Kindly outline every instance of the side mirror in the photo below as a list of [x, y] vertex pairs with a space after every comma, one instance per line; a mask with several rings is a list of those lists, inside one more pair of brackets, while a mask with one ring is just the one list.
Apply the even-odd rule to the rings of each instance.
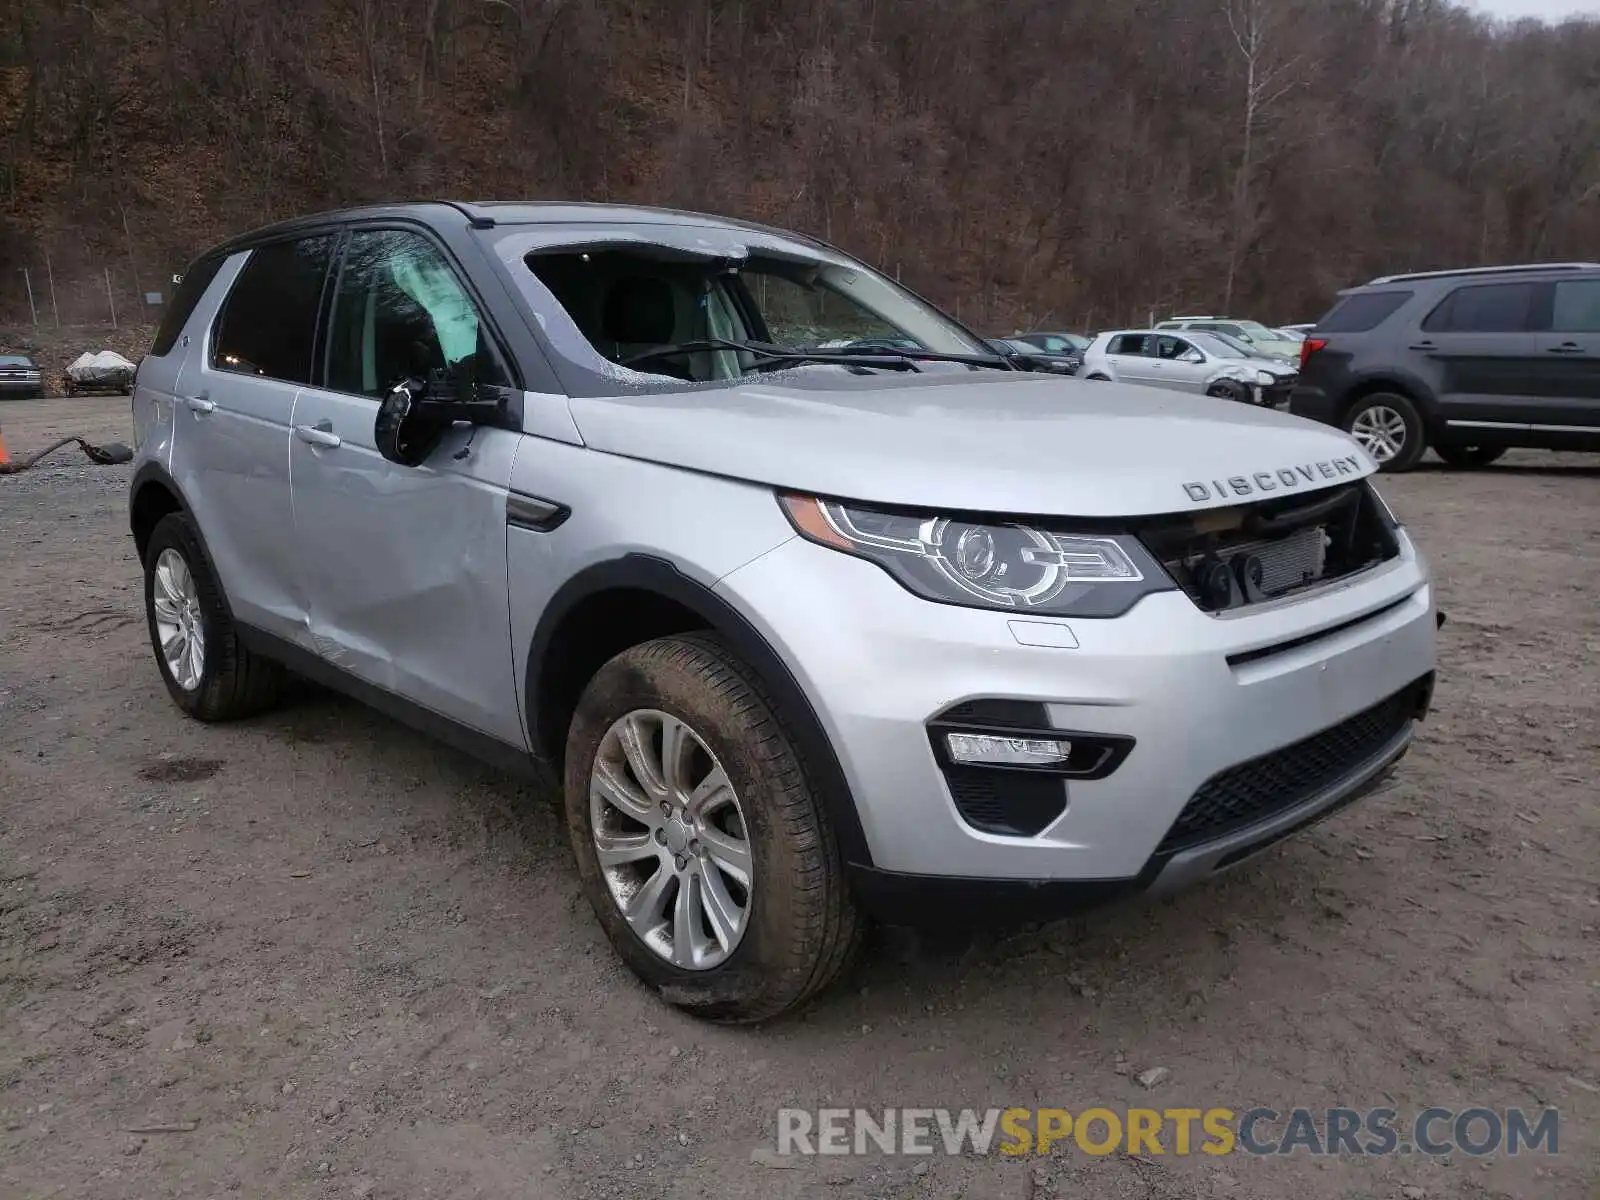
[[496, 387], [482, 387], [468, 381], [464, 386], [454, 372], [434, 370], [424, 379], [412, 375], [394, 386], [381, 401], [374, 427], [375, 446], [385, 459], [406, 466], [418, 466], [427, 459], [453, 424], [494, 425], [503, 423], [509, 405], [506, 390]]
[[375, 446], [384, 459], [405, 466], [419, 466], [436, 447], [448, 425], [440, 422], [424, 422], [416, 415], [419, 401], [426, 391], [425, 381], [410, 376], [394, 386], [381, 401], [374, 427]]

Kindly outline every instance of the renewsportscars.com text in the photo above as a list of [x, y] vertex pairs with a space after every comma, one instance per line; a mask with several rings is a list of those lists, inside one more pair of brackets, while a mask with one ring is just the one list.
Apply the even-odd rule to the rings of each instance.
[[1023, 1155], [1077, 1151], [1093, 1155], [1272, 1155], [1351, 1156], [1558, 1153], [1560, 1116], [1556, 1109], [1426, 1108], [1407, 1118], [1392, 1108], [1271, 1109], [1187, 1108], [1156, 1109], [1092, 1107], [1079, 1110], [1013, 1107], [1004, 1109], [884, 1108], [781, 1109], [778, 1113], [776, 1147], [778, 1155], [946, 1154]]

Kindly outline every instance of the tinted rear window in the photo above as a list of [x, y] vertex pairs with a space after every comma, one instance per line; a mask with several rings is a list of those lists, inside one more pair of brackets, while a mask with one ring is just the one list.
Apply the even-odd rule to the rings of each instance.
[[216, 369], [271, 378], [290, 383], [307, 384], [311, 382], [313, 347], [322, 291], [335, 240], [332, 235], [316, 235], [295, 241], [272, 243], [253, 250], [220, 311], [212, 351], [212, 364]]
[[1315, 327], [1315, 331], [1321, 333], [1344, 333], [1365, 332], [1374, 329], [1402, 306], [1414, 294], [1408, 290], [1362, 293], [1344, 297], [1327, 313]]
[[1422, 329], [1432, 332], [1520, 332], [1529, 328], [1529, 316], [1537, 291], [1537, 285], [1532, 283], [1503, 283], [1460, 287], [1453, 292], [1423, 321]]
[[155, 356], [164, 356], [171, 351], [199, 300], [212, 281], [225, 260], [224, 255], [211, 255], [202, 258], [188, 268], [176, 287], [170, 304], [158, 328], [150, 353]]

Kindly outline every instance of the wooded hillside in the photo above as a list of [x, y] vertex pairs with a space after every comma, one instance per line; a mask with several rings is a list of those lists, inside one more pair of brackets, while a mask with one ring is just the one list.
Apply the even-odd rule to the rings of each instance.
[[402, 0], [0, 0], [0, 319], [26, 317], [20, 270], [39, 287], [46, 254], [59, 289], [83, 297], [109, 269], [118, 305], [164, 280], [201, 246], [227, 233], [300, 211], [388, 198], [581, 198], [670, 204], [746, 216], [817, 233], [879, 264], [987, 330], [1038, 324], [1088, 326], [1172, 311], [1238, 311], [1281, 322], [1317, 317], [1335, 288], [1380, 272], [1442, 265], [1600, 255], [1600, 23], [1498, 27], [1439, 0]]

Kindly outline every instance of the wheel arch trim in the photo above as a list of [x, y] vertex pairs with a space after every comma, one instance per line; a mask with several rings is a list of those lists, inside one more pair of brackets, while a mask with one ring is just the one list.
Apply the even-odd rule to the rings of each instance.
[[[230, 598], [212, 559], [205, 535], [196, 512], [189, 502], [182, 489], [164, 466], [152, 459], [137, 469], [130, 484], [129, 495], [129, 519], [130, 533], [134, 533], [134, 517], [137, 500], [148, 486], [157, 486], [171, 494], [180, 507], [175, 511], [188, 516], [199, 550], [205, 557], [205, 567], [211, 574], [222, 602], [231, 620], [235, 620]], [[141, 555], [141, 572], [143, 567]]]
[[786, 663], [758, 629], [735, 606], [703, 584], [682, 573], [671, 561], [643, 553], [631, 553], [587, 567], [572, 576], [557, 590], [541, 614], [530, 643], [524, 677], [524, 701], [529, 741], [535, 754], [544, 758], [545, 741], [540, 696], [544, 665], [562, 625], [590, 598], [609, 591], [626, 590], [648, 592], [689, 610], [723, 639], [757, 675], [781, 709], [813, 774], [845, 864], [873, 866], [865, 834], [843, 768], [809, 697]]
[[128, 495], [128, 520], [130, 533], [136, 533], [136, 514], [139, 499], [152, 484], [169, 493], [179, 506], [179, 511], [192, 513], [192, 508], [178, 483], [161, 463], [150, 459], [137, 469], [131, 480]]
[[1351, 380], [1339, 398], [1336, 411], [1337, 420], [1342, 427], [1351, 410], [1364, 399], [1372, 395], [1387, 392], [1402, 396], [1415, 406], [1424, 425], [1431, 435], [1439, 421], [1435, 396], [1431, 388], [1418, 378], [1406, 372], [1388, 369], [1357, 376]]

